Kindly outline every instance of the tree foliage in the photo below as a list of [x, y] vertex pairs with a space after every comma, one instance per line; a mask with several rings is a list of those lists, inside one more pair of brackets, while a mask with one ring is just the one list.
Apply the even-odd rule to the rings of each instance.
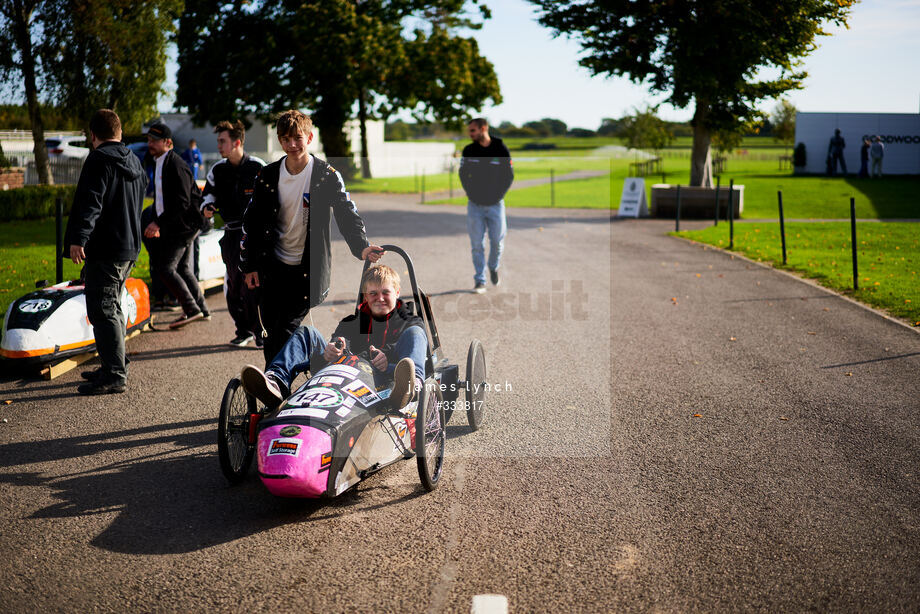
[[627, 116], [620, 120], [620, 135], [627, 147], [638, 149], [650, 149], [658, 151], [669, 145], [673, 140], [673, 134], [667, 123], [657, 116], [657, 107], [650, 106], [643, 110], [637, 109], [633, 115]]
[[791, 102], [786, 99], [781, 99], [774, 109], [771, 115], [772, 132], [774, 140], [787, 146], [791, 146], [794, 141], [795, 135], [795, 118], [797, 109]]
[[493, 65], [480, 55], [475, 39], [454, 35], [454, 27], [475, 25], [464, 11], [466, 0], [329, 0], [308, 2], [253, 0], [188, 0], [180, 24], [177, 105], [189, 109], [198, 123], [245, 116], [267, 118], [287, 108], [309, 108], [321, 134], [326, 155], [333, 158], [346, 157], [349, 149], [342, 129], [357, 105], [360, 118], [373, 116], [385, 118], [399, 109], [409, 109], [418, 119], [457, 124], [488, 101], [501, 102]]
[[773, 0], [765, 3], [746, 0], [724, 0], [652, 2], [628, 2], [621, 0], [529, 0], [540, 8], [539, 23], [578, 40], [585, 52], [579, 63], [598, 76], [623, 76], [666, 95], [665, 101], [681, 109], [694, 103], [694, 142], [691, 166], [691, 185], [711, 184], [710, 139], [713, 131], [732, 130], [757, 118], [756, 102], [801, 87], [806, 74], [801, 68], [801, 58], [814, 49], [816, 36], [827, 34], [821, 29], [826, 22], [844, 25], [855, 0]]

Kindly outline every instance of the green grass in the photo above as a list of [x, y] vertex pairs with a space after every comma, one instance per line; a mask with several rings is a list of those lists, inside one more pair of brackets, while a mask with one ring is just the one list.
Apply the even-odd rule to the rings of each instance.
[[[55, 221], [52, 217], [40, 220], [28, 220], [7, 222], [0, 224], [0, 313], [4, 319], [8, 305], [24, 294], [34, 289], [36, 280], [46, 280], [54, 284], [56, 272], [55, 249], [56, 234]], [[147, 252], [142, 248], [138, 262], [130, 275], [143, 279], [148, 282], [150, 278]], [[79, 278], [80, 268], [68, 259], [64, 260], [63, 275], [65, 280]]]
[[[782, 247], [778, 223], [735, 223], [734, 250], [754, 260], [772, 263], [774, 267], [795, 271], [828, 287], [920, 326], [920, 225], [913, 223], [866, 222], [857, 225], [858, 291], [853, 290], [850, 226], [848, 222], [824, 222], [818, 223], [794, 222], [786, 224], [787, 264], [782, 264]], [[700, 230], [675, 233], [679, 236], [724, 248], [729, 246], [729, 227], [725, 223]]]
[[[554, 195], [549, 183], [509, 191], [505, 198], [505, 207], [521, 207], [548, 208], [552, 206], [559, 208], [576, 208], [609, 209], [615, 205], [611, 196], [615, 183], [609, 175], [577, 180], [555, 182]], [[449, 204], [466, 205], [467, 201], [465, 197], [456, 197], [452, 199], [437, 200], [426, 204]], [[618, 190], [622, 190], [622, 180], [620, 180]]]

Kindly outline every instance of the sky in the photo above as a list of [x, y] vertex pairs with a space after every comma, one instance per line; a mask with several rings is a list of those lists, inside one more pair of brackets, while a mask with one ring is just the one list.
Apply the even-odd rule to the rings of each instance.
[[[503, 97], [502, 104], [482, 109], [480, 113], [494, 125], [509, 121], [517, 125], [547, 117], [561, 119], [570, 127], [596, 129], [605, 117], [619, 118], [647, 105], [660, 103], [664, 96], [650, 94], [647, 89], [624, 78], [593, 77], [577, 63], [582, 51], [577, 43], [564, 37], [554, 38], [550, 30], [537, 24], [537, 8], [523, 0], [485, 0], [493, 16], [480, 30], [471, 32], [479, 43], [480, 51], [495, 67]], [[805, 58], [804, 68], [809, 74], [802, 90], [789, 92], [788, 97], [799, 111], [920, 113], [920, 0], [862, 0], [852, 11], [848, 29], [834, 26], [826, 28], [833, 36], [818, 37], [818, 49]], [[693, 107], [678, 109], [662, 104], [659, 116], [672, 121], [687, 121], [692, 117]], [[767, 113], [777, 105], [776, 100], [766, 100], [759, 107]], [[174, 84], [176, 66], [173, 51], [168, 70]], [[166, 110], [170, 105], [165, 98], [160, 108]]]

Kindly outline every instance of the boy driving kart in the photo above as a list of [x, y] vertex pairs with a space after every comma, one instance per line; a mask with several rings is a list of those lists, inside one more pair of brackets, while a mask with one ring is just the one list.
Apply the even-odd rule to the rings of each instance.
[[340, 322], [328, 343], [315, 327], [307, 326], [297, 328], [268, 366], [264, 373], [255, 365], [247, 365], [242, 369], [241, 377], [243, 388], [273, 410], [290, 394], [290, 386], [298, 373], [308, 370], [314, 355], [321, 356], [328, 364], [334, 362], [347, 353], [365, 356], [373, 366], [375, 383], [379, 386], [394, 380], [394, 386], [389, 398], [391, 409], [401, 409], [415, 399], [416, 393], [422, 386], [428, 343], [422, 319], [411, 314], [400, 299], [400, 277], [393, 269], [385, 265], [377, 265], [367, 269], [362, 277], [361, 288], [364, 300], [359, 306], [357, 313], [345, 318]]

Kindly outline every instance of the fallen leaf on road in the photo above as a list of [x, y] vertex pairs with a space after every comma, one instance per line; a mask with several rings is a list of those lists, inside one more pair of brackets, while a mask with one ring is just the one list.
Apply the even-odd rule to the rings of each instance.
[[702, 415], [697, 413], [692, 416], [695, 418], [702, 418]]
[[730, 337], [729, 341], [733, 342], [737, 341], [737, 338], [735, 337]]
[[12, 400], [5, 400], [3, 401], [4, 405], [10, 405], [12, 402]]
[[780, 420], [787, 421], [790, 419], [784, 416], [782, 416], [781, 415]]
[[699, 273], [697, 273], [696, 276], [697, 278], [701, 278], [701, 274]]
[[852, 372], [848, 372], [844, 374], [848, 377], [850, 377], [854, 374]]
[[808, 331], [807, 334], [810, 335], [816, 335], [817, 333], [812, 331]]

